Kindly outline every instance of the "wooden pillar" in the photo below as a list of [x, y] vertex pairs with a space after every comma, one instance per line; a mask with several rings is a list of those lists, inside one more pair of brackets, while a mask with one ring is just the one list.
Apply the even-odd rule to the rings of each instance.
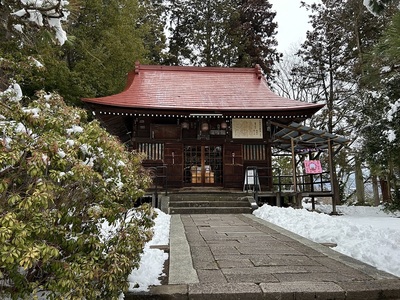
[[329, 168], [330, 176], [331, 190], [333, 194], [332, 197], [332, 210], [331, 214], [333, 215], [337, 215], [336, 206], [335, 196], [338, 191], [335, 188], [335, 182], [334, 184], [335, 179], [334, 172], [335, 172], [334, 167], [333, 153], [332, 144], [330, 139], [328, 139], [328, 146]]
[[295, 207], [297, 208], [301, 208], [302, 194], [301, 192], [298, 192], [297, 183], [297, 174], [296, 169], [297, 171], [296, 160], [295, 147], [294, 138], [291, 138], [291, 142], [292, 158], [293, 178], [293, 185], [294, 195]]
[[296, 167], [295, 151], [294, 146], [294, 138], [291, 138], [291, 145], [292, 157], [292, 161], [293, 179], [293, 188], [294, 192], [297, 192], [297, 184]]

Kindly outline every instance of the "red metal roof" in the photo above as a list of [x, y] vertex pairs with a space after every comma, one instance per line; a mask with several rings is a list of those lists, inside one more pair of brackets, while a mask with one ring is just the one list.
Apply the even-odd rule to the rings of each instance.
[[129, 74], [128, 83], [124, 91], [115, 95], [97, 98], [84, 98], [84, 102], [101, 105], [127, 108], [182, 110], [222, 111], [254, 111], [311, 110], [316, 111], [324, 105], [318, 104], [312, 104], [281, 97], [273, 93], [269, 88], [265, 79], [262, 75], [259, 66], [252, 68], [191, 67], [181, 66], [164, 66], [142, 65], [137, 64], [135, 70]]

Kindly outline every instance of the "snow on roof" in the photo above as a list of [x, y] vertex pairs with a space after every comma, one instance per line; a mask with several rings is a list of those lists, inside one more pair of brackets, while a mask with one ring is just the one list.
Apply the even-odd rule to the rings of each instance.
[[317, 111], [324, 105], [319, 104], [311, 104], [278, 96], [270, 90], [265, 79], [262, 75], [259, 65], [254, 68], [193, 67], [183, 66], [167, 66], [141, 65], [137, 63], [134, 71], [129, 74], [128, 83], [124, 91], [115, 95], [97, 98], [84, 98], [84, 102], [101, 105], [127, 108], [142, 109], [194, 110], [215, 111], [259, 111], [306, 110]]

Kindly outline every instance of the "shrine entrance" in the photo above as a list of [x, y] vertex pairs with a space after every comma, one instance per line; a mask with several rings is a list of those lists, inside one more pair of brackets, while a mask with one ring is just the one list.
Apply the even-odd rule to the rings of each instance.
[[218, 186], [222, 185], [223, 171], [223, 164], [222, 145], [184, 145], [184, 183], [186, 184], [204, 186], [213, 185]]

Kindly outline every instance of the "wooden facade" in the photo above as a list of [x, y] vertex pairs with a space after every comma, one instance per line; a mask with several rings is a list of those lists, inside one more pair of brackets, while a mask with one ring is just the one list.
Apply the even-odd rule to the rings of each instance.
[[100, 98], [82, 99], [111, 134], [117, 135], [129, 148], [146, 154], [144, 167], [155, 167], [165, 178], [164, 184], [171, 188], [178, 188], [198, 186], [220, 187], [228, 189], [242, 189], [245, 182], [245, 172], [247, 167], [258, 167], [261, 173], [262, 185], [272, 189], [271, 164], [271, 150], [274, 146], [274, 138], [272, 133], [277, 131], [277, 124], [289, 125], [293, 122], [302, 122], [320, 109], [323, 105], [306, 103], [277, 96], [268, 87], [259, 67], [251, 68], [214, 68], [150, 66], [137, 64], [135, 69], [129, 76], [126, 89], [120, 94]]
[[[146, 153], [147, 158], [144, 162], [145, 166], [163, 165], [167, 166], [168, 186], [173, 187], [200, 186], [221, 186], [225, 188], [241, 188], [243, 184], [243, 176], [246, 166], [271, 166], [270, 144], [265, 122], [261, 119], [230, 119], [205, 116], [191, 119], [167, 118], [139, 118], [135, 127], [137, 134], [132, 137], [132, 148]], [[249, 132], [244, 132], [242, 127], [242, 133], [251, 135], [252, 131], [260, 131], [261, 138], [233, 138], [235, 127], [235, 121], [240, 121], [247, 124]]]

